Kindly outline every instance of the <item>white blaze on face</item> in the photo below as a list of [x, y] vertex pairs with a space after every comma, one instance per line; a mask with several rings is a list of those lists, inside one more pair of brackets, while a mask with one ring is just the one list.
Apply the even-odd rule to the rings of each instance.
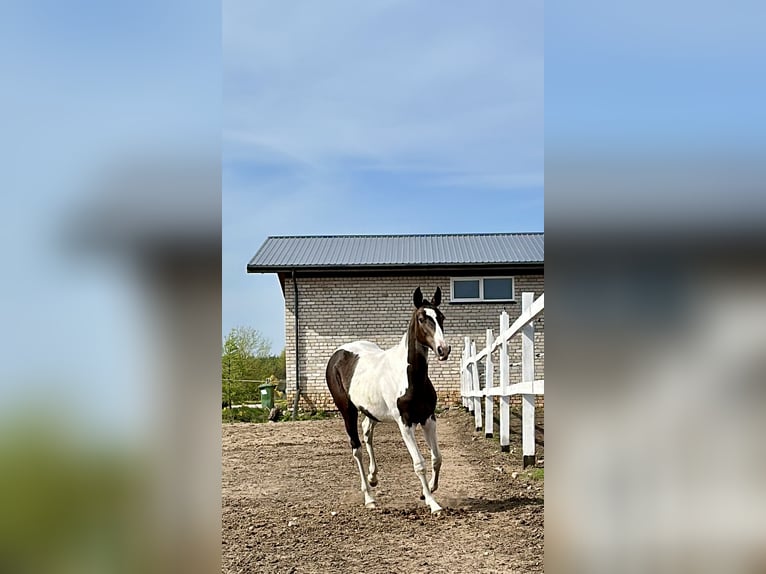
[[441, 346], [446, 348], [447, 344], [445, 339], [441, 328], [437, 320], [436, 310], [431, 309], [424, 309], [426, 314], [433, 319], [435, 325], [435, 329], [434, 338], [435, 348]]

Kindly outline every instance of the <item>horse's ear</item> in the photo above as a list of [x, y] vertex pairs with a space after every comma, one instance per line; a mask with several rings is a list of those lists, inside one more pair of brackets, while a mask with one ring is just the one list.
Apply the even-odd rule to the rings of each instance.
[[434, 296], [432, 300], [432, 305], [437, 308], [440, 304], [442, 295], [440, 287], [437, 287]]
[[418, 287], [415, 291], [413, 295], [413, 301], [416, 308], [420, 308], [422, 306], [423, 300], [423, 296], [420, 287]]

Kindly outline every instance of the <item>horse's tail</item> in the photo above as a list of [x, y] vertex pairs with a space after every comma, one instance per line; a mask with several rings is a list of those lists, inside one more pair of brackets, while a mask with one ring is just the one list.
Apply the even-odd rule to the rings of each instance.
[[359, 356], [349, 351], [341, 349], [335, 352], [329, 360], [326, 370], [326, 381], [334, 402], [344, 420], [346, 431], [349, 437], [352, 449], [360, 448], [361, 444], [359, 437], [357, 424], [358, 418], [358, 409], [351, 401], [348, 391], [356, 364]]

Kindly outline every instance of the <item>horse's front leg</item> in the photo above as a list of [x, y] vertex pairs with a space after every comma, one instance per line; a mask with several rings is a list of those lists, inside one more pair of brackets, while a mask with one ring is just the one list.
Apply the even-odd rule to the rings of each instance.
[[436, 513], [442, 510], [442, 508], [433, 497], [426, 479], [425, 466], [424, 460], [418, 448], [414, 432], [414, 427], [406, 425], [400, 418], [397, 421], [405, 444], [412, 458], [414, 470], [420, 481], [422, 486], [422, 493], [426, 503], [429, 507], [432, 513]]
[[436, 420], [432, 415], [423, 426], [425, 440], [431, 452], [432, 475], [429, 487], [431, 493], [435, 492], [438, 487], [439, 476], [442, 463], [442, 457], [438, 447], [436, 429]]

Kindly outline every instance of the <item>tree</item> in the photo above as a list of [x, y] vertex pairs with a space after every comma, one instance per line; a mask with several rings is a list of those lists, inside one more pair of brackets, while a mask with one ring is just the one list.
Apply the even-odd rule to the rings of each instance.
[[265, 357], [257, 357], [250, 361], [246, 370], [249, 374], [247, 378], [251, 378], [257, 380], [264, 380], [268, 378], [273, 377], [279, 380], [284, 380], [286, 377], [286, 372], [285, 349], [278, 355], [272, 355]]
[[238, 326], [231, 329], [225, 340], [224, 349], [225, 350], [227, 342], [236, 347], [242, 356], [255, 357], [266, 357], [270, 355], [271, 347], [271, 341], [254, 328], [245, 326]]
[[222, 351], [223, 401], [224, 405], [230, 400], [235, 403], [241, 402], [248, 394], [252, 394], [252, 384], [244, 384], [238, 381], [245, 379], [257, 379], [255, 369], [257, 362], [270, 357], [271, 342], [253, 327], [239, 326], [231, 329], [224, 341]]

